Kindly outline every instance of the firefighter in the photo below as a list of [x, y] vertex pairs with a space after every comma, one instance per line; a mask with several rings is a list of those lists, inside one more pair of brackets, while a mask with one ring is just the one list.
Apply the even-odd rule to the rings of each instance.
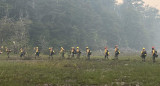
[[21, 57], [25, 56], [25, 52], [23, 48], [21, 48], [20, 51], [20, 57], [23, 58]]
[[80, 59], [81, 52], [78, 46], [76, 51], [77, 55], [77, 59]]
[[55, 52], [52, 47], [50, 49], [49, 47], [50, 55], [49, 53], [49, 58], [50, 60], [50, 56], [53, 60], [53, 56]]
[[1, 54], [5, 51], [3, 46], [1, 46], [0, 53]]
[[155, 63], [155, 58], [158, 57], [157, 52], [153, 46], [152, 48], [152, 55], [153, 63]]
[[106, 58], [109, 59], [108, 57], [109, 55], [109, 50], [107, 48], [106, 46], [105, 51], [105, 60]]
[[118, 56], [120, 53], [120, 51], [117, 44], [115, 47], [115, 60], [118, 60]]
[[62, 58], [64, 58], [65, 52], [65, 50], [62, 46], [60, 52]]
[[71, 52], [71, 58], [74, 58], [74, 56], [76, 53], [76, 51], [74, 47], [72, 47], [71, 50], [70, 54]]
[[145, 62], [145, 59], [147, 55], [147, 53], [144, 47], [143, 50], [141, 52], [141, 57], [143, 62]]
[[3, 46], [1, 46], [0, 50], [0, 54], [4, 53], [3, 52]]
[[90, 56], [92, 53], [88, 47], [86, 47], [86, 52], [88, 60], [90, 60]]
[[38, 47], [34, 48], [36, 52], [35, 53], [35, 60], [37, 56], [38, 58], [40, 53], [40, 52]]
[[3, 53], [1, 49], [0, 52], [1, 55]]
[[6, 50], [8, 58], [10, 58], [11, 49], [10, 51], [10, 49], [6, 47]]

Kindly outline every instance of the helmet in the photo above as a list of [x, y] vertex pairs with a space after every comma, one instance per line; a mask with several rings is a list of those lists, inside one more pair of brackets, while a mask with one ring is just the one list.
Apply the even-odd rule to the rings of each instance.
[[88, 47], [85, 48], [88, 49]]
[[79, 49], [79, 47], [76, 48]]
[[107, 46], [104, 48], [107, 49]]
[[155, 47], [152, 47], [153, 50]]
[[145, 49], [144, 47], [143, 50]]

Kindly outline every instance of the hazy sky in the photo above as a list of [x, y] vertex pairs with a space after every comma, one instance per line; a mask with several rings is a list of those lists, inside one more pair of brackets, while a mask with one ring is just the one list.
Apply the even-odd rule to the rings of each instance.
[[160, 11], [160, 0], [144, 0], [146, 4], [150, 4], [148, 5], [158, 8]]
[[[160, 10], [160, 0], [143, 0], [145, 3], [150, 5], [151, 6], [156, 8]], [[122, 0], [119, 0], [117, 1], [122, 2]]]

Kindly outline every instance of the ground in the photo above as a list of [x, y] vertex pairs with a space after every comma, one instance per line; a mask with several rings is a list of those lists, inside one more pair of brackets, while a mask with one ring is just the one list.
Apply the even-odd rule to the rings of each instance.
[[141, 58], [138, 56], [120, 56], [118, 61], [112, 60], [110, 56], [110, 60], [104, 60], [102, 56], [100, 56], [90, 57], [93, 58], [89, 61], [84, 58], [82, 59], [61, 59], [57, 56], [55, 56], [53, 60], [48, 60], [48, 56], [42, 56], [36, 60], [35, 60], [31, 58], [27, 58], [19, 59], [20, 58], [15, 56], [8, 59], [7, 58], [6, 56], [0, 56], [0, 86], [160, 86], [160, 60], [158, 57], [156, 63], [152, 63], [152, 61], [151, 57], [147, 57], [147, 58], [146, 62], [141, 62]]

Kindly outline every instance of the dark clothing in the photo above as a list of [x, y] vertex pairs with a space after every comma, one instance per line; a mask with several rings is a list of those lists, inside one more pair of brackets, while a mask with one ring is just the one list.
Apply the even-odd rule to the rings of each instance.
[[155, 62], [155, 58], [157, 57], [154, 56], [152, 58], [154, 64]]
[[7, 50], [6, 50], [8, 58], [10, 57], [11, 50], [9, 49]]
[[73, 59], [76, 53], [76, 50], [74, 49], [72, 49], [71, 52], [71, 56]]
[[78, 49], [76, 50], [77, 58], [78, 59], [79, 59], [81, 54], [81, 53], [80, 49]]
[[107, 58], [108, 60], [109, 53], [108, 49], [105, 53], [105, 60]]
[[77, 52], [77, 57], [79, 60], [81, 53], [81, 51]]
[[115, 60], [118, 60], [118, 56], [120, 53], [119, 49], [117, 49], [119, 48], [115, 49]]
[[25, 56], [25, 52], [21, 52], [20, 57], [21, 57]]
[[64, 51], [62, 54], [61, 52], [61, 57], [64, 58], [64, 53], [65, 55]]
[[88, 60], [90, 60], [90, 56], [92, 53], [88, 48], [86, 51]]
[[144, 51], [141, 51], [141, 53], [142, 61], [145, 62], [145, 59], [147, 55], [147, 53], [144, 49]]
[[10, 52], [7, 52], [8, 59], [10, 56]]
[[88, 53], [87, 57], [89, 61], [90, 59], [90, 55]]
[[39, 56], [39, 52], [36, 52], [36, 56], [40, 57]]
[[155, 58], [158, 57], [157, 52], [157, 51], [153, 49], [152, 52], [152, 58], [153, 62], [155, 62]]
[[54, 51], [52, 51], [54, 50], [50, 51], [49, 59], [52, 58], [53, 60]]
[[53, 56], [54, 55], [54, 51], [51, 51], [50, 54], [50, 56]]
[[37, 56], [38, 58], [40, 53], [40, 52], [36, 52], [35, 55], [35, 60]]

